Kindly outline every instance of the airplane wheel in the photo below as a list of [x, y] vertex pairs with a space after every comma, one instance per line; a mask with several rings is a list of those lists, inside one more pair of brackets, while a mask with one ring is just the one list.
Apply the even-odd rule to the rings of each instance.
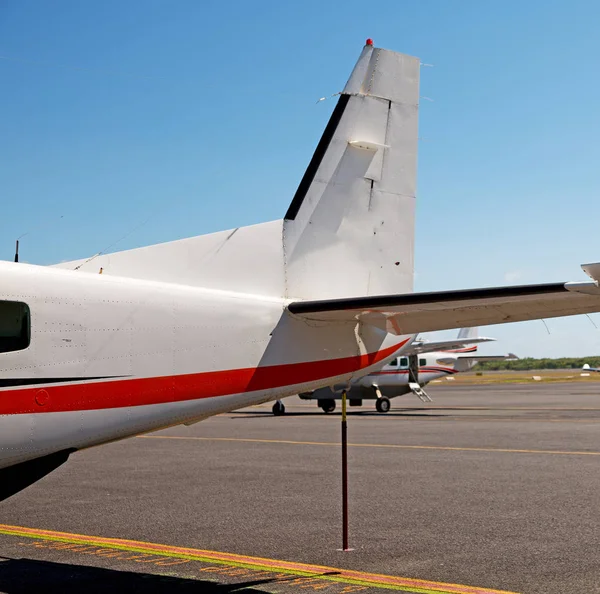
[[276, 401], [272, 407], [272, 411], [275, 416], [280, 416], [285, 414], [285, 408], [284, 404], [280, 401]]
[[331, 399], [332, 400], [322, 400], [320, 404], [321, 407], [324, 412], [327, 413], [333, 412], [335, 410], [336, 406], [335, 400]]
[[390, 400], [386, 397], [382, 397], [376, 400], [376, 407], [377, 411], [381, 413], [386, 413], [390, 411], [391, 405]]

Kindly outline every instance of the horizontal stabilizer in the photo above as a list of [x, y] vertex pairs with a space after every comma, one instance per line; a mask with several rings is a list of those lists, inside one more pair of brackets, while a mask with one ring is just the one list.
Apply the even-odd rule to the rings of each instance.
[[455, 338], [453, 339], [427, 342], [423, 341], [413, 342], [408, 350], [404, 350], [402, 354], [416, 354], [441, 351], [447, 351], [455, 349], [460, 349], [466, 346], [478, 344], [486, 342], [494, 341], [497, 339], [484, 337], [476, 337], [478, 338], [464, 339]]
[[600, 289], [596, 281], [515, 286], [439, 292], [415, 293], [357, 298], [291, 302], [288, 306], [289, 312], [305, 319], [334, 322], [358, 322], [374, 326], [396, 335], [402, 335], [472, 326], [482, 326], [513, 322], [590, 313], [600, 311]]
[[479, 355], [459, 356], [459, 360], [478, 362], [503, 361], [511, 361], [520, 359], [518, 356], [512, 353], [508, 353], [507, 355]]

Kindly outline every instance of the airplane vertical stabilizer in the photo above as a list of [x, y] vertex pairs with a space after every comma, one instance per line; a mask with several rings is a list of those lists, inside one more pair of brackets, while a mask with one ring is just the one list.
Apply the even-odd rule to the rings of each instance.
[[286, 271], [286, 295], [297, 298], [335, 298], [413, 291], [414, 237], [414, 222], [416, 182], [418, 112], [420, 61], [416, 58], [366, 45], [342, 93], [285, 217], [283, 230]]
[[462, 328], [459, 330], [458, 337], [459, 339], [466, 338], [473, 338], [477, 337], [479, 328], [477, 327], [470, 327], [466, 328]]
[[[464, 339], [468, 343], [469, 339], [477, 338], [479, 329], [478, 327], [465, 327], [460, 329], [457, 336], [458, 340]], [[474, 352], [478, 350], [477, 344], [473, 346], [460, 348], [461, 349], [455, 349], [454, 352]]]

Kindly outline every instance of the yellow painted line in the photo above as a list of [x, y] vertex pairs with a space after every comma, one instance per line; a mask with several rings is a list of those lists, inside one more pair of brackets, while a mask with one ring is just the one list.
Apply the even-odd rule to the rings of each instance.
[[[498, 416], [488, 416], [466, 415], [462, 416], [452, 415], [441, 416], [434, 414], [423, 414], [426, 410], [405, 411], [401, 415], [398, 409], [386, 415], [371, 414], [349, 413], [349, 418], [353, 421], [364, 422], [375, 419], [379, 422], [417, 422], [421, 421], [432, 422], [471, 422], [522, 423], [532, 422], [559, 423], [582, 423], [595, 424], [600, 423], [600, 419], [596, 418], [585, 419], [530, 417]], [[340, 421], [340, 415], [323, 415], [315, 414], [310, 416], [311, 422], [316, 420], [329, 421]], [[233, 417], [225, 417], [221, 415], [213, 417], [229, 421], [233, 418], [255, 418], [264, 419], [264, 416], [250, 415], [241, 415]], [[569, 409], [576, 413], [576, 409]], [[289, 416], [294, 416], [292, 412]]]
[[424, 594], [517, 594], [517, 593], [486, 588], [416, 579], [351, 570], [258, 557], [254, 557], [214, 551], [172, 546], [147, 542], [61, 532], [0, 524], [0, 534], [82, 545], [87, 545], [156, 555], [258, 570], [304, 576], [328, 581]]
[[[379, 448], [421, 450], [454, 451], [464, 451], [498, 453], [539, 454], [550, 455], [591, 456], [600, 456], [600, 452], [592, 451], [570, 451], [550, 450], [495, 448], [469, 447], [437, 446], [415, 445], [385, 444], [353, 443], [349, 443], [348, 447], [367, 448]], [[332, 446], [339, 447], [340, 443], [334, 442], [300, 441], [242, 438], [175, 436], [151, 435], [142, 435], [138, 438], [151, 439], [206, 441], [240, 442], [253, 443], [278, 444], [301, 445], [324, 446]]]

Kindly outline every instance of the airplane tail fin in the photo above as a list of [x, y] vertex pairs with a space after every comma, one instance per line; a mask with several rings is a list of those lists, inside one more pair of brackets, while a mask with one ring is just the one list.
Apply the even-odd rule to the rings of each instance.
[[417, 134], [420, 62], [417, 58], [377, 48], [367, 43], [341, 95], [284, 219], [283, 231], [287, 286], [286, 294], [291, 297], [325, 299], [413, 291], [414, 223], [417, 156]]
[[473, 338], [477, 337], [479, 329], [478, 327], [470, 327], [468, 328], [461, 328], [458, 333], [458, 339], [462, 339]]
[[297, 299], [323, 299], [411, 292], [413, 288], [414, 230], [417, 154], [417, 136], [420, 62], [417, 58], [377, 48], [367, 42], [362, 51], [283, 220], [70, 262], [60, 263], [59, 267], [123, 276]]
[[[466, 343], [470, 339], [476, 338], [478, 335], [479, 327], [466, 327], [459, 330], [457, 338], [460, 339], [464, 339]], [[466, 347], [454, 350], [453, 352], [460, 353], [473, 353], [478, 351], [478, 345], [474, 345], [472, 346]]]

